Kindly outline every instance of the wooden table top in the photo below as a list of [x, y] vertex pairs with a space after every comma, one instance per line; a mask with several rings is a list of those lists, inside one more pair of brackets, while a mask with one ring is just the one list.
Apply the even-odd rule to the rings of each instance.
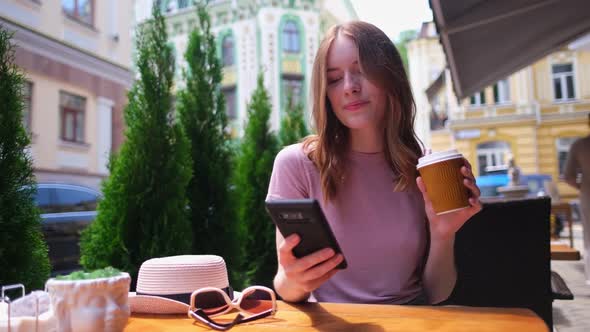
[[[278, 310], [276, 316], [234, 326], [233, 331], [373, 331], [442, 331], [467, 332], [478, 331], [482, 332], [491, 331], [547, 332], [548, 328], [544, 321], [528, 309], [512, 308], [491, 308], [448, 306], [442, 307], [418, 306], [380, 305], [321, 303], [309, 303], [298, 305], [293, 305], [278, 301]], [[185, 316], [134, 315], [129, 320], [124, 332], [152, 332], [175, 331], [181, 332], [212, 331], [212, 329]], [[237, 314], [235, 312], [225, 316], [227, 322]]]
[[551, 243], [551, 260], [581, 260], [580, 252], [574, 248], [573, 248], [566, 244], [561, 244], [557, 243], [555, 244]]

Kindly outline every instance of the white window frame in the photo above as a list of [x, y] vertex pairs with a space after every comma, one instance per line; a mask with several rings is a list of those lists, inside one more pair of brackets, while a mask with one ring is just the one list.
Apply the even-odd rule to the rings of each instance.
[[191, 6], [191, 2], [190, 2], [187, 0], [177, 0], [177, 9], [182, 9], [187, 8]]
[[500, 80], [494, 85], [497, 90], [498, 94], [498, 100], [494, 100], [495, 104], [506, 104], [510, 103], [510, 87], [509, 80], [507, 79], [502, 79], [504, 80]]
[[[507, 145], [495, 147], [477, 148], [476, 152], [477, 164], [477, 169], [480, 170], [479, 160], [481, 155], [486, 158], [486, 167], [502, 167], [507, 166], [505, 158], [511, 153], [511, 149], [509, 143], [502, 141], [495, 141], [498, 143], [504, 143]], [[479, 172], [481, 177], [481, 172]]]
[[[238, 119], [237, 96], [237, 88], [236, 84], [231, 86], [225, 87], [221, 90], [224, 95], [225, 100], [226, 114], [229, 123]], [[233, 99], [229, 101], [228, 94], [232, 94]]]
[[296, 54], [301, 52], [302, 45], [301, 44], [301, 33], [300, 28], [296, 21], [292, 19], [288, 19], [285, 23], [281, 31], [282, 35], [282, 52]]
[[[577, 95], [576, 90], [576, 83], [575, 66], [573, 62], [561, 62], [557, 63], [552, 63], [551, 68], [551, 82], [553, 97], [554, 102], [562, 102], [575, 100]], [[571, 65], [571, 72], [554, 73], [553, 70], [554, 66], [558, 66], [559, 65]], [[554, 80], [559, 78], [560, 84], [562, 97], [558, 99], [556, 94]], [[567, 81], [567, 77], [569, 77], [571, 76], [573, 88], [572, 94], [572, 98], [566, 97], [568, 96]]]
[[88, 0], [90, 3], [90, 11], [88, 17], [82, 15], [80, 12], [83, 5], [81, 2], [83, 0], [73, 0], [73, 4], [74, 8], [70, 10], [65, 7], [62, 0], [61, 3], [62, 12], [66, 14], [70, 18], [76, 21], [89, 26], [94, 27], [95, 23], [95, 17], [96, 5], [95, 0]]
[[236, 61], [235, 56], [234, 58], [235, 53], [235, 49], [236, 45], [234, 37], [232, 33], [224, 35], [221, 42], [221, 49], [222, 57], [221, 61], [223, 67], [230, 67], [235, 65]]
[[[470, 97], [470, 106], [475, 107], [479, 107], [484, 106], [484, 102], [483, 101], [485, 98], [484, 91], [478, 91], [480, 92], [476, 92], [473, 96]], [[475, 98], [473, 103], [471, 97]]]
[[[281, 81], [283, 93], [283, 102], [282, 107], [286, 110], [289, 106], [293, 107], [303, 103], [304, 78], [303, 76], [295, 75], [283, 75], [282, 81]], [[291, 100], [287, 100], [290, 96]]]
[[[59, 107], [60, 111], [60, 127], [59, 138], [63, 141], [81, 144], [85, 144], [86, 140], [87, 103], [87, 99], [86, 97], [67, 92], [62, 90], [60, 93], [60, 103]], [[68, 133], [67, 124], [67, 116], [73, 116], [73, 124], [72, 131]]]

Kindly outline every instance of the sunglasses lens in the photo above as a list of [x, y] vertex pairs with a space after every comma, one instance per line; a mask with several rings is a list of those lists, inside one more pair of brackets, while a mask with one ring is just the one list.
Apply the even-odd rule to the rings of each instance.
[[210, 291], [206, 292], [198, 293], [195, 298], [195, 307], [203, 310], [203, 312], [209, 315], [215, 314], [223, 311], [228, 308], [228, 304], [224, 298], [222, 293], [215, 291]]
[[257, 314], [269, 310], [273, 308], [273, 303], [271, 295], [268, 291], [260, 290], [253, 290], [247, 292], [242, 295], [242, 299], [240, 303], [241, 309], [250, 313]]

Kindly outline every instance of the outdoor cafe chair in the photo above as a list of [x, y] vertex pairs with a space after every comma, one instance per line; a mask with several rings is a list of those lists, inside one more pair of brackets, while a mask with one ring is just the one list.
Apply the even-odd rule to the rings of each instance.
[[[457, 284], [450, 297], [444, 304], [495, 307], [519, 307], [531, 309], [545, 321], [551, 331], [553, 327], [552, 310], [552, 302], [555, 298], [552, 289], [552, 273], [550, 269], [550, 221], [551, 201], [549, 197], [508, 200], [485, 203], [482, 211], [470, 219], [458, 232], [455, 241], [455, 255], [458, 274]], [[554, 277], [564, 281], [553, 271]]]

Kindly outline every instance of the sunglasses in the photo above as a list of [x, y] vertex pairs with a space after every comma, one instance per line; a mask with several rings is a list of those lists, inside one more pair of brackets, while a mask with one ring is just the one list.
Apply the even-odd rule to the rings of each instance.
[[[235, 325], [274, 315], [276, 311], [276, 296], [273, 290], [269, 288], [261, 286], [252, 286], [243, 290], [240, 296], [232, 301], [228, 295], [222, 289], [211, 287], [207, 287], [196, 290], [191, 294], [190, 305], [188, 312], [189, 317], [200, 321], [217, 330], [224, 331], [229, 329]], [[234, 309], [241, 311], [233, 321], [225, 323], [213, 320], [212, 318], [229, 312]]]

